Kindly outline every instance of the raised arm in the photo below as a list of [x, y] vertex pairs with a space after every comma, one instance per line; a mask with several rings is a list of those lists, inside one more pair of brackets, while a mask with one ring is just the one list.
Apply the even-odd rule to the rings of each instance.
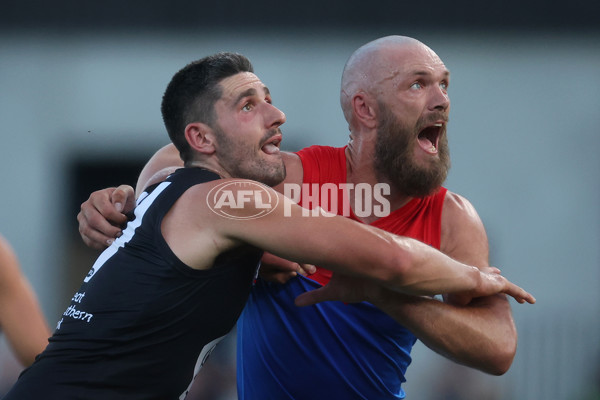
[[50, 332], [46, 321], [40, 308], [34, 292], [20, 269], [17, 257], [5, 239], [0, 236], [0, 326], [11, 348], [19, 361], [25, 366], [32, 364], [35, 356], [45, 349]]

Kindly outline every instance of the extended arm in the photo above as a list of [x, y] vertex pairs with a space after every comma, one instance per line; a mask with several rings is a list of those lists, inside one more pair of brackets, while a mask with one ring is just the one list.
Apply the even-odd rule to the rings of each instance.
[[[426, 297], [407, 296], [358, 279], [335, 275], [329, 285], [322, 289], [320, 293], [308, 292], [296, 301], [301, 306], [324, 300], [340, 300], [349, 302], [370, 301], [409, 329], [427, 346], [438, 353], [458, 363], [492, 374], [499, 375], [505, 373], [509, 368], [516, 352], [517, 334], [508, 300], [505, 296], [500, 294], [492, 296], [476, 298], [465, 304], [469, 300], [463, 296], [446, 296], [446, 303]], [[488, 264], [488, 242], [483, 225], [471, 204], [459, 196], [449, 193], [444, 208], [442, 247], [447, 253], [464, 262], [486, 268]]]
[[[503, 292], [515, 297], [519, 301], [534, 301], [533, 297], [498, 274], [482, 272], [476, 268], [454, 260], [435, 249], [411, 238], [397, 236], [365, 224], [361, 224], [343, 217], [330, 215], [309, 216], [308, 210], [303, 209], [282, 195], [265, 186], [258, 190], [278, 200], [269, 213], [257, 218], [231, 218], [207, 209], [206, 200], [211, 186], [216, 186], [217, 182], [192, 188], [179, 200], [169, 224], [168, 243], [178, 257], [191, 266], [205, 257], [206, 249], [187, 244], [197, 243], [196, 236], [188, 233], [180, 226], [194, 224], [194, 230], [206, 232], [206, 226], [219, 227], [204, 234], [211, 239], [211, 246], [222, 251], [245, 242], [281, 257], [301, 263], [321, 265], [333, 271], [367, 278], [404, 293], [419, 295], [432, 295], [442, 293], [466, 293], [474, 297]], [[257, 196], [249, 196], [244, 204], [244, 211], [234, 206], [224, 214], [230, 216], [242, 212], [254, 215], [264, 210], [264, 204], [256, 202]], [[240, 184], [240, 180], [234, 180], [237, 184], [228, 186], [228, 198], [236, 199], [249, 190], [248, 184]], [[254, 190], [260, 185], [253, 183], [250, 189]], [[224, 185], [228, 181], [220, 181], [219, 185]], [[372, 265], [367, 270], [364, 265]]]
[[[494, 374], [502, 374], [508, 370], [515, 356], [517, 344], [517, 333], [508, 299], [503, 294], [475, 299], [464, 306], [465, 299], [449, 297], [445, 298], [447, 305], [438, 302], [424, 301], [413, 304], [409, 303], [401, 313], [406, 323], [411, 325], [422, 341], [429, 347], [441, 354], [460, 363]], [[484, 267], [489, 265], [489, 246], [485, 229], [474, 207], [464, 198], [448, 191], [444, 206], [442, 224], [442, 251], [454, 258], [463, 262]]]
[[45, 349], [50, 332], [31, 286], [21, 272], [17, 258], [8, 243], [0, 236], [0, 326], [17, 358], [23, 365], [27, 366], [33, 363], [35, 356]]

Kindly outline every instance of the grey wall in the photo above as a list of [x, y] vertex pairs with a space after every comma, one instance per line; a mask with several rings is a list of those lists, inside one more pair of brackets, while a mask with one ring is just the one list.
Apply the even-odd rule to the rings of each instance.
[[[501, 268], [505, 275], [537, 295], [536, 306], [512, 304], [521, 339], [518, 355], [510, 372], [501, 378], [477, 377], [506, 398], [572, 398], [592, 382], [589, 369], [597, 367], [600, 305], [600, 158], [597, 154], [600, 98], [600, 35], [539, 33], [515, 34], [443, 34], [424, 31], [313, 31], [271, 35], [252, 33], [243, 35], [225, 31], [178, 33], [143, 31], [136, 33], [29, 33], [13, 30], [0, 32], [0, 181], [3, 187], [0, 202], [0, 231], [12, 242], [53, 326], [71, 294], [64, 294], [65, 239], [77, 234], [76, 211], [66, 210], [69, 159], [146, 157], [168, 141], [158, 110], [162, 93], [172, 74], [189, 61], [220, 50], [241, 51], [253, 61], [257, 73], [270, 88], [276, 104], [287, 113], [283, 147], [292, 150], [311, 144], [344, 145], [348, 132], [338, 104], [339, 81], [343, 64], [354, 49], [377, 36], [394, 33], [408, 34], [429, 44], [442, 58], [451, 71], [452, 108], [449, 134], [453, 166], [446, 186], [470, 199], [478, 210], [489, 232], [492, 263]], [[415, 398], [431, 391], [432, 374], [445, 364], [426, 348], [417, 348], [407, 387]]]

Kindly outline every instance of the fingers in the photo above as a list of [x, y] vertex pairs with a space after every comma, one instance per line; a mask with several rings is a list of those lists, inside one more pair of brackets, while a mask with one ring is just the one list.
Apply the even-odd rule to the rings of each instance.
[[503, 282], [503, 289], [500, 291], [514, 298], [518, 303], [522, 304], [526, 302], [532, 304], [536, 303], [536, 300], [533, 295], [532, 295], [517, 285], [511, 282], [503, 276], [499, 275], [495, 275], [495, 279], [499, 282]]
[[[120, 236], [121, 232], [120, 226], [127, 222], [127, 217], [117, 209], [110, 199], [115, 190], [114, 187], [93, 192], [90, 196], [90, 198], [81, 205], [81, 210], [77, 217], [79, 224], [79, 231], [85, 244], [96, 249], [103, 249], [109, 245], [116, 237]], [[121, 193], [116, 196], [122, 196], [126, 193]], [[122, 201], [126, 204], [126, 196]]]
[[112, 193], [110, 198], [111, 202], [114, 206], [116, 211], [125, 214], [132, 210], [135, 206], [135, 193], [133, 188], [129, 185], [119, 185]]
[[279, 257], [267, 252], [264, 252], [261, 262], [261, 267], [259, 272], [262, 278], [268, 281], [280, 283], [284, 283], [300, 274], [304, 276], [314, 273], [316, 269], [315, 265], [305, 264], [299, 264]]
[[327, 286], [320, 288], [305, 292], [296, 297], [295, 301], [295, 305], [299, 307], [303, 307], [315, 304], [324, 301], [328, 301], [333, 299], [328, 295], [328, 291]]
[[[98, 223], [102, 226], [104, 226], [103, 221], [116, 226], [119, 226], [127, 222], [127, 218], [123, 212], [123, 205], [126, 201], [126, 195], [121, 191], [114, 188], [100, 190], [92, 193], [87, 201], [82, 204], [81, 208], [85, 217], [93, 222], [91, 227], [99, 228], [94, 225], [94, 223]], [[116, 203], [120, 204], [118, 209], [113, 201], [113, 193], [117, 200]]]
[[301, 275], [305, 276], [314, 274], [316, 271], [316, 266], [315, 266], [311, 264], [296, 264], [298, 267], [296, 272]]
[[79, 231], [83, 241], [87, 246], [95, 249], [102, 250], [112, 243], [116, 237], [120, 234], [121, 230], [118, 228], [110, 226], [112, 231], [107, 234], [95, 229], [91, 227], [84, 215], [83, 211], [78, 214], [77, 219], [79, 222]]
[[497, 273], [483, 272], [482, 270], [482, 282], [481, 291], [473, 296], [476, 297], [492, 295], [496, 293], [503, 293], [514, 298], [518, 302], [522, 304], [526, 302], [532, 304], [536, 302], [535, 297], [517, 285], [511, 282], [505, 277]]
[[522, 304], [526, 302], [530, 304], [535, 304], [536, 300], [534, 296], [515, 284], [509, 282], [509, 288], [504, 292], [508, 295], [512, 296], [518, 303]]
[[261, 278], [266, 281], [273, 282], [281, 284], [284, 284], [292, 278], [296, 277], [297, 273], [292, 271], [290, 272], [280, 272], [274, 273], [270, 271], [259, 272]]

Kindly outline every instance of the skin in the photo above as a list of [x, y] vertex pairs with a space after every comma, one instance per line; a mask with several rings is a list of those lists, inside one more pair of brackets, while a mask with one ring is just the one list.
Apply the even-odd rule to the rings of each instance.
[[36, 355], [43, 351], [48, 343], [47, 339], [50, 335], [50, 331], [44, 316], [40, 308], [35, 295], [29, 283], [21, 271], [17, 257], [7, 241], [0, 235], [0, 327], [15, 355], [24, 367], [33, 363]]
[[[341, 104], [352, 134], [347, 149], [347, 182], [356, 184], [385, 182], [390, 184], [391, 192], [388, 197], [392, 210], [402, 207], [412, 198], [397, 188], [393, 181], [376, 170], [373, 162], [378, 135], [380, 104], [384, 103], [406, 126], [415, 128], [411, 159], [419, 166], [427, 168], [439, 158], [438, 145], [418, 138], [417, 121], [433, 115], [436, 123], [442, 124], [437, 140], [442, 140], [450, 108], [448, 93], [449, 73], [444, 64], [432, 50], [414, 39], [393, 36], [372, 42], [357, 51], [349, 61], [342, 81]], [[428, 347], [454, 361], [495, 375], [501, 375], [508, 370], [514, 358], [517, 344], [517, 333], [508, 299], [502, 295], [473, 298], [463, 295], [446, 296], [443, 302], [424, 297], [408, 296], [362, 280], [338, 276], [323, 288], [300, 295], [298, 305], [307, 305], [318, 301], [335, 299], [349, 302], [369, 300], [409, 329]], [[485, 270], [489, 268], [489, 246], [485, 229], [475, 209], [467, 199], [448, 190], [444, 203], [442, 221], [441, 251], [455, 259]], [[80, 231], [85, 242], [92, 247], [101, 248], [119, 234], [119, 229], [112, 226], [123, 221], [123, 216], [112, 204], [123, 204], [134, 193], [131, 188], [125, 186], [94, 193], [83, 206], [79, 215]], [[138, 191], [152, 175], [164, 168], [173, 168], [181, 165], [177, 152], [172, 146], [166, 146], [156, 153], [142, 173], [138, 182]], [[282, 283], [298, 273], [304, 273], [303, 265], [271, 257], [262, 269], [262, 276]], [[302, 166], [298, 155], [282, 152], [287, 171], [286, 183], [302, 183]], [[364, 223], [372, 223], [376, 217], [363, 218]], [[283, 189], [281, 184], [274, 189]]]
[[[222, 96], [215, 104], [216, 128], [200, 122], [189, 123], [185, 129], [185, 137], [196, 155], [185, 167], [202, 167], [218, 174], [224, 179], [194, 186], [182, 195], [163, 219], [161, 231], [170, 248], [179, 259], [194, 269], [210, 269], [219, 254], [246, 244], [250, 244], [284, 258], [301, 262], [318, 263], [338, 272], [369, 278], [392, 289], [411, 294], [430, 294], [452, 292], [463, 292], [476, 296], [505, 291], [521, 301], [534, 301], [530, 295], [498, 274], [481, 272], [476, 268], [460, 263], [413, 239], [398, 236], [340, 217], [303, 217], [301, 208], [267, 186], [262, 189], [280, 200], [271, 212], [259, 218], [244, 220], [226, 218], [210, 209], [207, 200], [212, 189], [228, 182], [245, 182], [249, 185], [254, 183], [238, 178], [252, 178], [267, 182], [280, 182], [285, 175], [285, 168], [279, 149], [282, 134], [278, 127], [285, 122], [285, 115], [272, 105], [268, 90], [253, 73], [239, 73], [221, 81]], [[253, 196], [242, 210], [228, 211], [254, 214], [261, 209]], [[230, 189], [234, 198], [247, 187], [236, 185]], [[327, 238], [342, 230], [349, 233], [327, 242]], [[362, 267], [370, 259], [376, 266], [367, 270]], [[308, 238], [302, 233], [308, 231], [318, 232]], [[286, 205], [291, 211], [286, 216]]]

